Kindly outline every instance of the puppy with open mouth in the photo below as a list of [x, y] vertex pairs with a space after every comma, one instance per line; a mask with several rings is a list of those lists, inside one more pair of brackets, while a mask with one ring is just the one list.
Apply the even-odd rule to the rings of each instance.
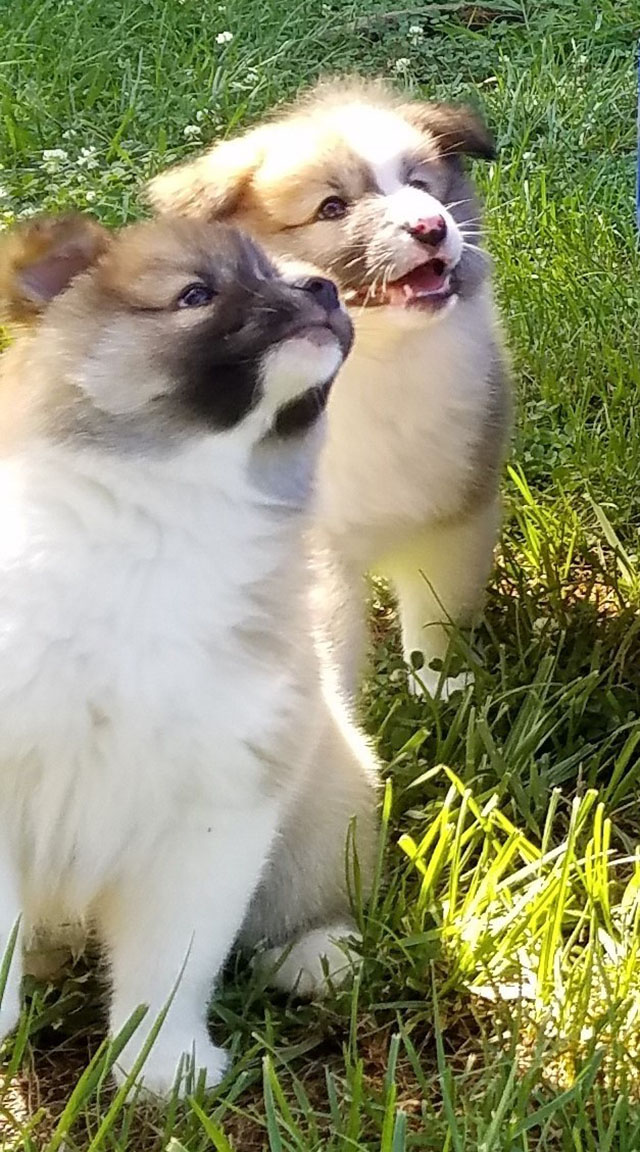
[[[485, 127], [469, 109], [402, 99], [377, 82], [348, 81], [319, 86], [288, 110], [239, 137], [218, 144], [200, 158], [157, 176], [147, 193], [156, 209], [234, 221], [263, 241], [270, 250], [309, 260], [340, 281], [355, 328], [355, 350], [330, 399], [328, 436], [320, 467], [316, 523], [343, 591], [357, 588], [363, 570], [376, 569], [391, 579], [398, 595], [405, 659], [409, 665], [422, 665], [411, 687], [446, 694], [462, 682], [455, 677], [444, 683], [432, 663], [446, 657], [451, 624], [466, 622], [480, 606], [499, 526], [498, 482], [509, 426], [509, 391], [504, 354], [491, 293], [490, 262], [482, 245], [481, 206], [463, 166], [464, 156], [491, 159], [494, 147]], [[356, 683], [360, 649], [353, 606], [346, 613], [347, 652], [343, 659], [344, 687]]]
[[[121, 1076], [130, 1070], [148, 1029], [173, 992], [173, 1001], [143, 1070], [144, 1083], [154, 1094], [170, 1091], [183, 1054], [215, 1084], [225, 1071], [225, 1054], [210, 1043], [206, 1028], [207, 995], [235, 939], [271, 945], [270, 966], [288, 948], [274, 979], [283, 987], [320, 991], [326, 965], [338, 978], [349, 965], [339, 940], [352, 930], [344, 857], [353, 816], [364, 878], [370, 871], [375, 835], [375, 767], [366, 746], [343, 714], [337, 724], [324, 700], [309, 624], [305, 530], [323, 414], [331, 384], [351, 346], [352, 330], [333, 283], [321, 277], [283, 277], [253, 242], [225, 226], [182, 220], [151, 221], [113, 234], [83, 217], [32, 222], [8, 236], [0, 258], [3, 309], [25, 329], [0, 364], [0, 957], [19, 921], [21, 943], [34, 926], [93, 921], [107, 948], [112, 977], [111, 1029], [116, 1033], [141, 1003], [150, 1006], [145, 1023], [120, 1054]], [[0, 1040], [17, 1023], [21, 962], [17, 948], [0, 1008]]]

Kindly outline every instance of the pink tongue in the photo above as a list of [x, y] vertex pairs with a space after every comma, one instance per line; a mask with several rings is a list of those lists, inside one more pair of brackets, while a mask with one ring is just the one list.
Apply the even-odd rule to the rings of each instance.
[[431, 261], [411, 271], [405, 276], [389, 284], [388, 289], [389, 298], [391, 303], [403, 303], [410, 300], [437, 294], [445, 288], [447, 277], [446, 268], [438, 261]]

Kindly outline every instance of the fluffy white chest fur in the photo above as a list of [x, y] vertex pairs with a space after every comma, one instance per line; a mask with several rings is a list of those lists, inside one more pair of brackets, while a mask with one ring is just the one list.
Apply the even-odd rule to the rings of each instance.
[[[319, 989], [324, 980], [322, 958], [345, 974], [345, 952], [334, 941], [353, 931], [344, 861], [350, 820], [358, 817], [358, 852], [366, 888], [373, 854], [375, 766], [344, 710], [334, 716], [322, 691], [309, 614], [305, 527], [329, 387], [351, 344], [351, 328], [332, 283], [322, 278], [281, 277], [254, 244], [233, 230], [183, 221], [141, 223], [112, 236], [92, 221], [72, 217], [26, 224], [0, 256], [10, 289], [9, 313], [32, 325], [3, 358], [0, 469], [0, 957], [18, 921], [20, 945], [32, 927], [87, 918], [106, 947], [112, 978], [110, 1029], [116, 1034], [141, 1004], [148, 1007], [147, 1021], [120, 1052], [120, 1076], [130, 1070], [150, 1025], [172, 997], [166, 1020], [143, 1068], [147, 1089], [169, 1092], [185, 1053], [214, 1085], [226, 1069], [226, 1056], [207, 1037], [206, 1010], [211, 988], [234, 941], [290, 949], [275, 979], [283, 986]], [[21, 947], [17, 947], [0, 1007], [0, 1043], [20, 1015]], [[275, 955], [265, 954], [270, 977]]]
[[429, 667], [432, 660], [445, 660], [452, 624], [466, 621], [477, 610], [490, 569], [500, 516], [496, 487], [506, 424], [504, 381], [489, 285], [471, 299], [455, 301], [443, 316], [432, 319], [387, 308], [364, 309], [353, 313], [356, 335], [354, 351], [338, 380], [329, 408], [329, 433], [321, 461], [318, 491], [318, 522], [335, 568], [343, 570], [329, 600], [342, 602], [345, 610], [337, 616], [319, 604], [320, 632], [329, 633], [330, 648], [340, 650], [341, 688], [352, 693], [357, 685], [364, 638], [359, 589], [361, 573], [371, 569], [391, 580], [399, 600], [404, 656], [408, 665], [418, 653], [423, 662], [418, 678], [409, 678], [410, 689], [446, 695], [467, 682], [467, 674], [441, 681], [440, 672]]
[[352, 599], [353, 611], [336, 626], [335, 587], [328, 590], [328, 608], [319, 607], [319, 629], [347, 654], [333, 669], [349, 692], [357, 687], [360, 647], [354, 626], [364, 570], [373, 568], [391, 578], [398, 596], [406, 663], [415, 651], [424, 665], [420, 678], [410, 677], [412, 689], [447, 690], [432, 662], [446, 660], [451, 623], [462, 623], [478, 606], [489, 571], [498, 527], [498, 476], [506, 438], [508, 393], [490, 291], [490, 265], [482, 244], [482, 210], [464, 166], [464, 156], [491, 160], [496, 154], [489, 132], [470, 108], [410, 100], [378, 83], [357, 79], [318, 86], [281, 114], [235, 138], [219, 142], [200, 157], [155, 178], [147, 191], [156, 209], [234, 220], [279, 253], [308, 261], [336, 276], [345, 293], [355, 328], [355, 347], [328, 405], [330, 430], [319, 483], [318, 530], [336, 574], [341, 601]]
[[[373, 845], [375, 768], [368, 750], [344, 714], [336, 721], [322, 694], [309, 623], [300, 510], [254, 494], [228, 435], [211, 456], [206, 439], [170, 459], [143, 461], [46, 445], [0, 464], [0, 936], [3, 942], [20, 914], [25, 928], [83, 917], [94, 919], [109, 947], [114, 986], [111, 1019], [115, 1033], [142, 1002], [155, 1019], [187, 963], [169, 1018], [144, 1067], [145, 1084], [157, 1093], [170, 1090], [180, 1053], [192, 1053], [212, 1084], [226, 1069], [226, 1055], [207, 1040], [205, 1010], [213, 980], [241, 927], [246, 944], [268, 941], [280, 947], [264, 956], [269, 973], [284, 943], [295, 944], [274, 977], [283, 987], [311, 991], [322, 984], [325, 955], [336, 973], [346, 974], [344, 952], [334, 940], [352, 931], [344, 879], [344, 853], [350, 818], [357, 813], [361, 864], [368, 876]], [[0, 1008], [0, 1037], [16, 1023], [19, 969], [15, 970]], [[142, 1042], [136, 1035], [121, 1058], [126, 1071]]]
[[491, 397], [489, 376], [493, 351], [487, 336], [492, 327], [492, 307], [488, 288], [470, 302], [455, 301], [443, 318], [408, 317], [397, 309], [364, 309], [353, 314], [357, 334], [354, 352], [338, 380], [329, 409], [329, 432], [322, 460], [319, 493], [319, 518], [361, 570], [383, 564], [386, 553], [427, 521], [444, 521], [459, 514], [473, 483], [478, 446], [485, 431], [485, 420]]
[[[252, 505], [238, 476], [238, 500], [221, 498], [217, 485], [222, 464], [203, 441], [171, 460], [140, 462], [49, 446], [4, 463], [1, 470], [0, 743], [3, 803], [0, 812], [3, 839], [14, 843], [32, 911], [38, 916], [53, 897], [66, 913], [83, 913], [118, 872], [149, 852], [149, 836], [161, 847], [163, 829], [181, 819], [195, 826], [215, 822], [223, 812], [274, 803], [263, 755], [277, 751], [279, 735], [304, 702], [304, 689], [296, 673], [303, 651], [283, 653], [282, 619], [299, 611], [299, 570], [287, 514]], [[294, 624], [283, 633], [304, 646], [304, 630]], [[286, 770], [277, 783], [282, 794], [293, 787]]]

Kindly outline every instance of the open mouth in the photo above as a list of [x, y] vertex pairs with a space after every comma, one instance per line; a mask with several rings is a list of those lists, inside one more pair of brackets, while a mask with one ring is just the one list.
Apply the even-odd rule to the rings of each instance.
[[372, 307], [390, 305], [408, 308], [416, 307], [436, 311], [456, 294], [451, 282], [451, 269], [442, 259], [434, 258], [418, 266], [399, 278], [380, 285], [366, 286], [346, 293], [346, 299], [349, 304], [358, 304], [365, 307]]

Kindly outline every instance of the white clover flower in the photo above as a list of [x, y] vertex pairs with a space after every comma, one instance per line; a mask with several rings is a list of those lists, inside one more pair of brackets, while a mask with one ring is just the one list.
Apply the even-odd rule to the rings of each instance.
[[410, 67], [411, 63], [410, 59], [405, 57], [401, 57], [396, 59], [394, 63], [394, 68], [396, 72], [402, 72], [406, 70]]
[[55, 148], [53, 149], [45, 149], [42, 155], [43, 165], [46, 171], [50, 173], [54, 173], [59, 170], [60, 166], [68, 159], [68, 154], [66, 150], [61, 148]]
[[230, 43], [233, 39], [233, 33], [230, 31], [222, 31], [215, 36], [216, 43], [220, 45]]
[[99, 162], [96, 156], [96, 148], [92, 146], [87, 148], [81, 148], [80, 153], [77, 159], [77, 166], [89, 170], [94, 169], [99, 167]]
[[88, 173], [93, 168], [99, 168], [100, 164], [94, 147], [81, 147], [76, 162], [78, 168], [86, 168]]
[[87, 190], [85, 193], [85, 200], [90, 203], [94, 202], [97, 197], [97, 193], [92, 190]]
[[187, 140], [191, 140], [198, 139], [201, 135], [201, 127], [197, 124], [186, 125], [183, 130], [183, 134]]
[[408, 32], [409, 38], [415, 43], [419, 42], [423, 39], [424, 35], [424, 31], [422, 25], [414, 24], [409, 27]]

